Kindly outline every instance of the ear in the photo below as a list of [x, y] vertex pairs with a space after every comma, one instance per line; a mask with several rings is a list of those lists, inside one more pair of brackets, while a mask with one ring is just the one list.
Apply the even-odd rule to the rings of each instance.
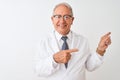
[[51, 16], [51, 19], [53, 23], [53, 16]]
[[53, 17], [51, 15], [51, 20], [53, 20]]
[[73, 24], [74, 18], [75, 17], [72, 17], [71, 26]]
[[74, 16], [72, 19], [73, 22], [74, 18]]

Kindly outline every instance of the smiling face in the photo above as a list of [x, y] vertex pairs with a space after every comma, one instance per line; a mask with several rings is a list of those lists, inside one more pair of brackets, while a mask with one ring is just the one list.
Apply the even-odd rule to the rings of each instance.
[[53, 16], [51, 17], [55, 30], [62, 35], [65, 35], [69, 33], [70, 29], [74, 19], [72, 16], [71, 11], [69, 8], [64, 5], [58, 5], [60, 6], [56, 7], [53, 13]]

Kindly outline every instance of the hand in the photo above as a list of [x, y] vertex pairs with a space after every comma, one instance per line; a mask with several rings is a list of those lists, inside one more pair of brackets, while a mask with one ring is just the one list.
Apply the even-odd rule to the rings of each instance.
[[111, 32], [108, 32], [108, 33], [101, 37], [101, 39], [98, 45], [98, 47], [96, 51], [96, 52], [102, 56], [103, 56], [106, 50], [111, 43], [111, 41], [110, 36]]
[[62, 50], [53, 55], [54, 60], [58, 63], [66, 63], [70, 60], [71, 56], [71, 54], [69, 53], [76, 52], [79, 50], [77, 49], [70, 49], [68, 50]]

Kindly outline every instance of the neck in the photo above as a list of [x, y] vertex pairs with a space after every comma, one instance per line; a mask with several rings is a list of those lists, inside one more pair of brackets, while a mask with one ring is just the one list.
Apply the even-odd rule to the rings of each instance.
[[70, 31], [69, 31], [65, 33], [59, 32], [57, 32], [63, 36], [67, 36], [65, 35], [69, 34]]

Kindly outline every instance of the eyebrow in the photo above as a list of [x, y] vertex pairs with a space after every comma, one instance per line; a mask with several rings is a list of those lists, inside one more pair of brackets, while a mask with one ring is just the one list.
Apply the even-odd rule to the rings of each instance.
[[52, 15], [55, 16], [68, 16], [72, 17], [72, 15], [68, 14], [63, 15], [57, 14]]

